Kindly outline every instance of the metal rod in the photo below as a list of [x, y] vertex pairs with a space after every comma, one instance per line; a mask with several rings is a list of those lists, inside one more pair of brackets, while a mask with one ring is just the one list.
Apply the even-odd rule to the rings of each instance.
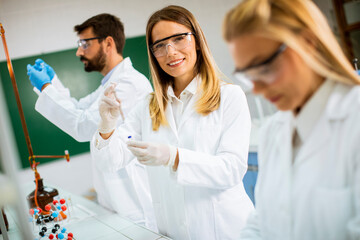
[[36, 155], [32, 156], [33, 159], [40, 158], [65, 158], [69, 163], [70, 159], [70, 158], [68, 150], [65, 150], [65, 155]]
[[32, 157], [37, 158], [66, 158], [66, 156], [64, 155], [35, 155]]
[[[17, 104], [20, 117], [23, 130], [29, 154], [29, 156], [34, 156], [33, 151], [29, 135], [28, 130], [25, 119], [21, 102], [15, 77], [15, 76], [10, 58], [5, 37], [5, 31], [1, 23], [0, 22], [1, 34], [2, 40], [6, 57], [7, 61], [7, 65], [12, 83], [13, 88]], [[32, 166], [30, 158], [29, 160], [30, 166]]]

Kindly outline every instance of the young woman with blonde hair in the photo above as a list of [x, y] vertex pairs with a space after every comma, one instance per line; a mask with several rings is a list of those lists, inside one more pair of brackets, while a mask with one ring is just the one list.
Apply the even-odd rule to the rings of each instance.
[[[126, 165], [135, 155], [139, 162], [147, 166], [147, 171], [158, 228], [161, 233], [174, 239], [184, 240], [189, 239], [201, 239], [211, 240], [238, 239], [240, 230], [243, 226], [253, 206], [244, 189], [242, 180], [247, 168], [247, 161], [251, 123], [246, 98], [240, 87], [224, 83], [220, 80], [219, 73], [211, 55], [201, 28], [192, 14], [181, 6], [168, 6], [154, 13], [149, 19], [146, 30], [146, 35], [151, 73], [155, 91], [149, 98], [140, 103], [125, 120], [124, 125], [108, 133], [101, 132], [96, 134], [91, 145], [93, 156], [105, 171], [113, 171]], [[113, 126], [107, 129], [115, 129], [114, 122], [120, 114], [120, 102], [113, 93], [112, 89], [108, 89], [100, 103], [101, 125]]]
[[235, 76], [246, 85], [251, 86], [254, 93], [262, 95], [270, 101], [280, 110], [263, 128], [259, 148], [259, 176], [255, 192], [256, 210], [252, 213], [242, 234], [242, 239], [360, 239], [360, 82], [359, 78], [342, 51], [323, 15], [313, 2], [309, 0], [244, 0], [227, 14], [224, 24], [224, 36], [229, 45], [236, 67]]

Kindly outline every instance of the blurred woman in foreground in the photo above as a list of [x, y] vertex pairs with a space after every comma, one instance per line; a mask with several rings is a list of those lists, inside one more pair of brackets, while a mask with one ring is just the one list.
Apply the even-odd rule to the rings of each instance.
[[360, 239], [360, 80], [343, 53], [323, 15], [313, 2], [308, 0], [245, 0], [227, 14], [224, 24], [224, 36], [229, 45], [236, 67], [235, 73], [237, 78], [252, 89], [255, 94], [261, 94], [275, 105], [280, 110], [263, 128], [260, 140], [259, 153], [259, 175], [255, 193], [256, 207], [242, 233], [242, 239]]

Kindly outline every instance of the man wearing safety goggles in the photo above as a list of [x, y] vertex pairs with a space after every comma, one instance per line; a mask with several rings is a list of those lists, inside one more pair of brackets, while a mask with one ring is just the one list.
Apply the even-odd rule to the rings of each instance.
[[[105, 89], [110, 85], [114, 85], [114, 93], [121, 102], [123, 115], [117, 123], [119, 125], [134, 106], [138, 102], [152, 92], [152, 88], [147, 78], [139, 72], [133, 68], [130, 58], [123, 58], [123, 50], [125, 42], [124, 27], [118, 18], [109, 14], [99, 14], [74, 27], [79, 36], [77, 54], [83, 64], [86, 72], [97, 71], [104, 76], [99, 87], [92, 93], [78, 101], [71, 97], [68, 89], [63, 86], [52, 68], [41, 59], [36, 60], [34, 65], [29, 64], [27, 68], [30, 81], [39, 97], [34, 108], [51, 122], [78, 141], [83, 142], [90, 141], [97, 129], [100, 122], [99, 107], [99, 101]], [[145, 169], [137, 161], [123, 169], [105, 173], [94, 164], [94, 158], [92, 162], [94, 186], [97, 193], [99, 203], [105, 207], [115, 211], [123, 217], [127, 217], [134, 222], [144, 225], [152, 230], [157, 231]], [[106, 132], [107, 128], [102, 130]], [[107, 127], [102, 124], [103, 128]]]

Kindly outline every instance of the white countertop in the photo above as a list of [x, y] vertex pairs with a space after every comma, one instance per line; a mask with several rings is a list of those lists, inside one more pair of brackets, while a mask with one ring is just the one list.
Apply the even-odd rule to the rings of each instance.
[[[64, 213], [68, 215], [68, 220], [59, 222], [60, 226], [65, 228], [74, 234], [74, 240], [127, 240], [131, 239], [136, 240], [164, 240], [169, 238], [156, 233], [119, 216], [115, 213], [110, 211], [95, 203], [82, 197], [75, 195], [56, 187], [59, 192], [59, 196], [67, 201], [68, 210]], [[14, 209], [10, 207], [6, 207], [5, 210], [9, 223], [9, 229], [8, 234], [10, 240], [21, 240], [20, 230], [16, 222], [17, 217]], [[31, 225], [34, 232], [34, 239], [39, 237], [38, 232], [39, 232], [38, 227], [29, 222]], [[25, 189], [29, 189], [29, 193], [33, 190], [34, 184], [30, 184]], [[40, 239], [48, 239], [46, 236]], [[0, 235], [0, 240], [4, 238]]]

